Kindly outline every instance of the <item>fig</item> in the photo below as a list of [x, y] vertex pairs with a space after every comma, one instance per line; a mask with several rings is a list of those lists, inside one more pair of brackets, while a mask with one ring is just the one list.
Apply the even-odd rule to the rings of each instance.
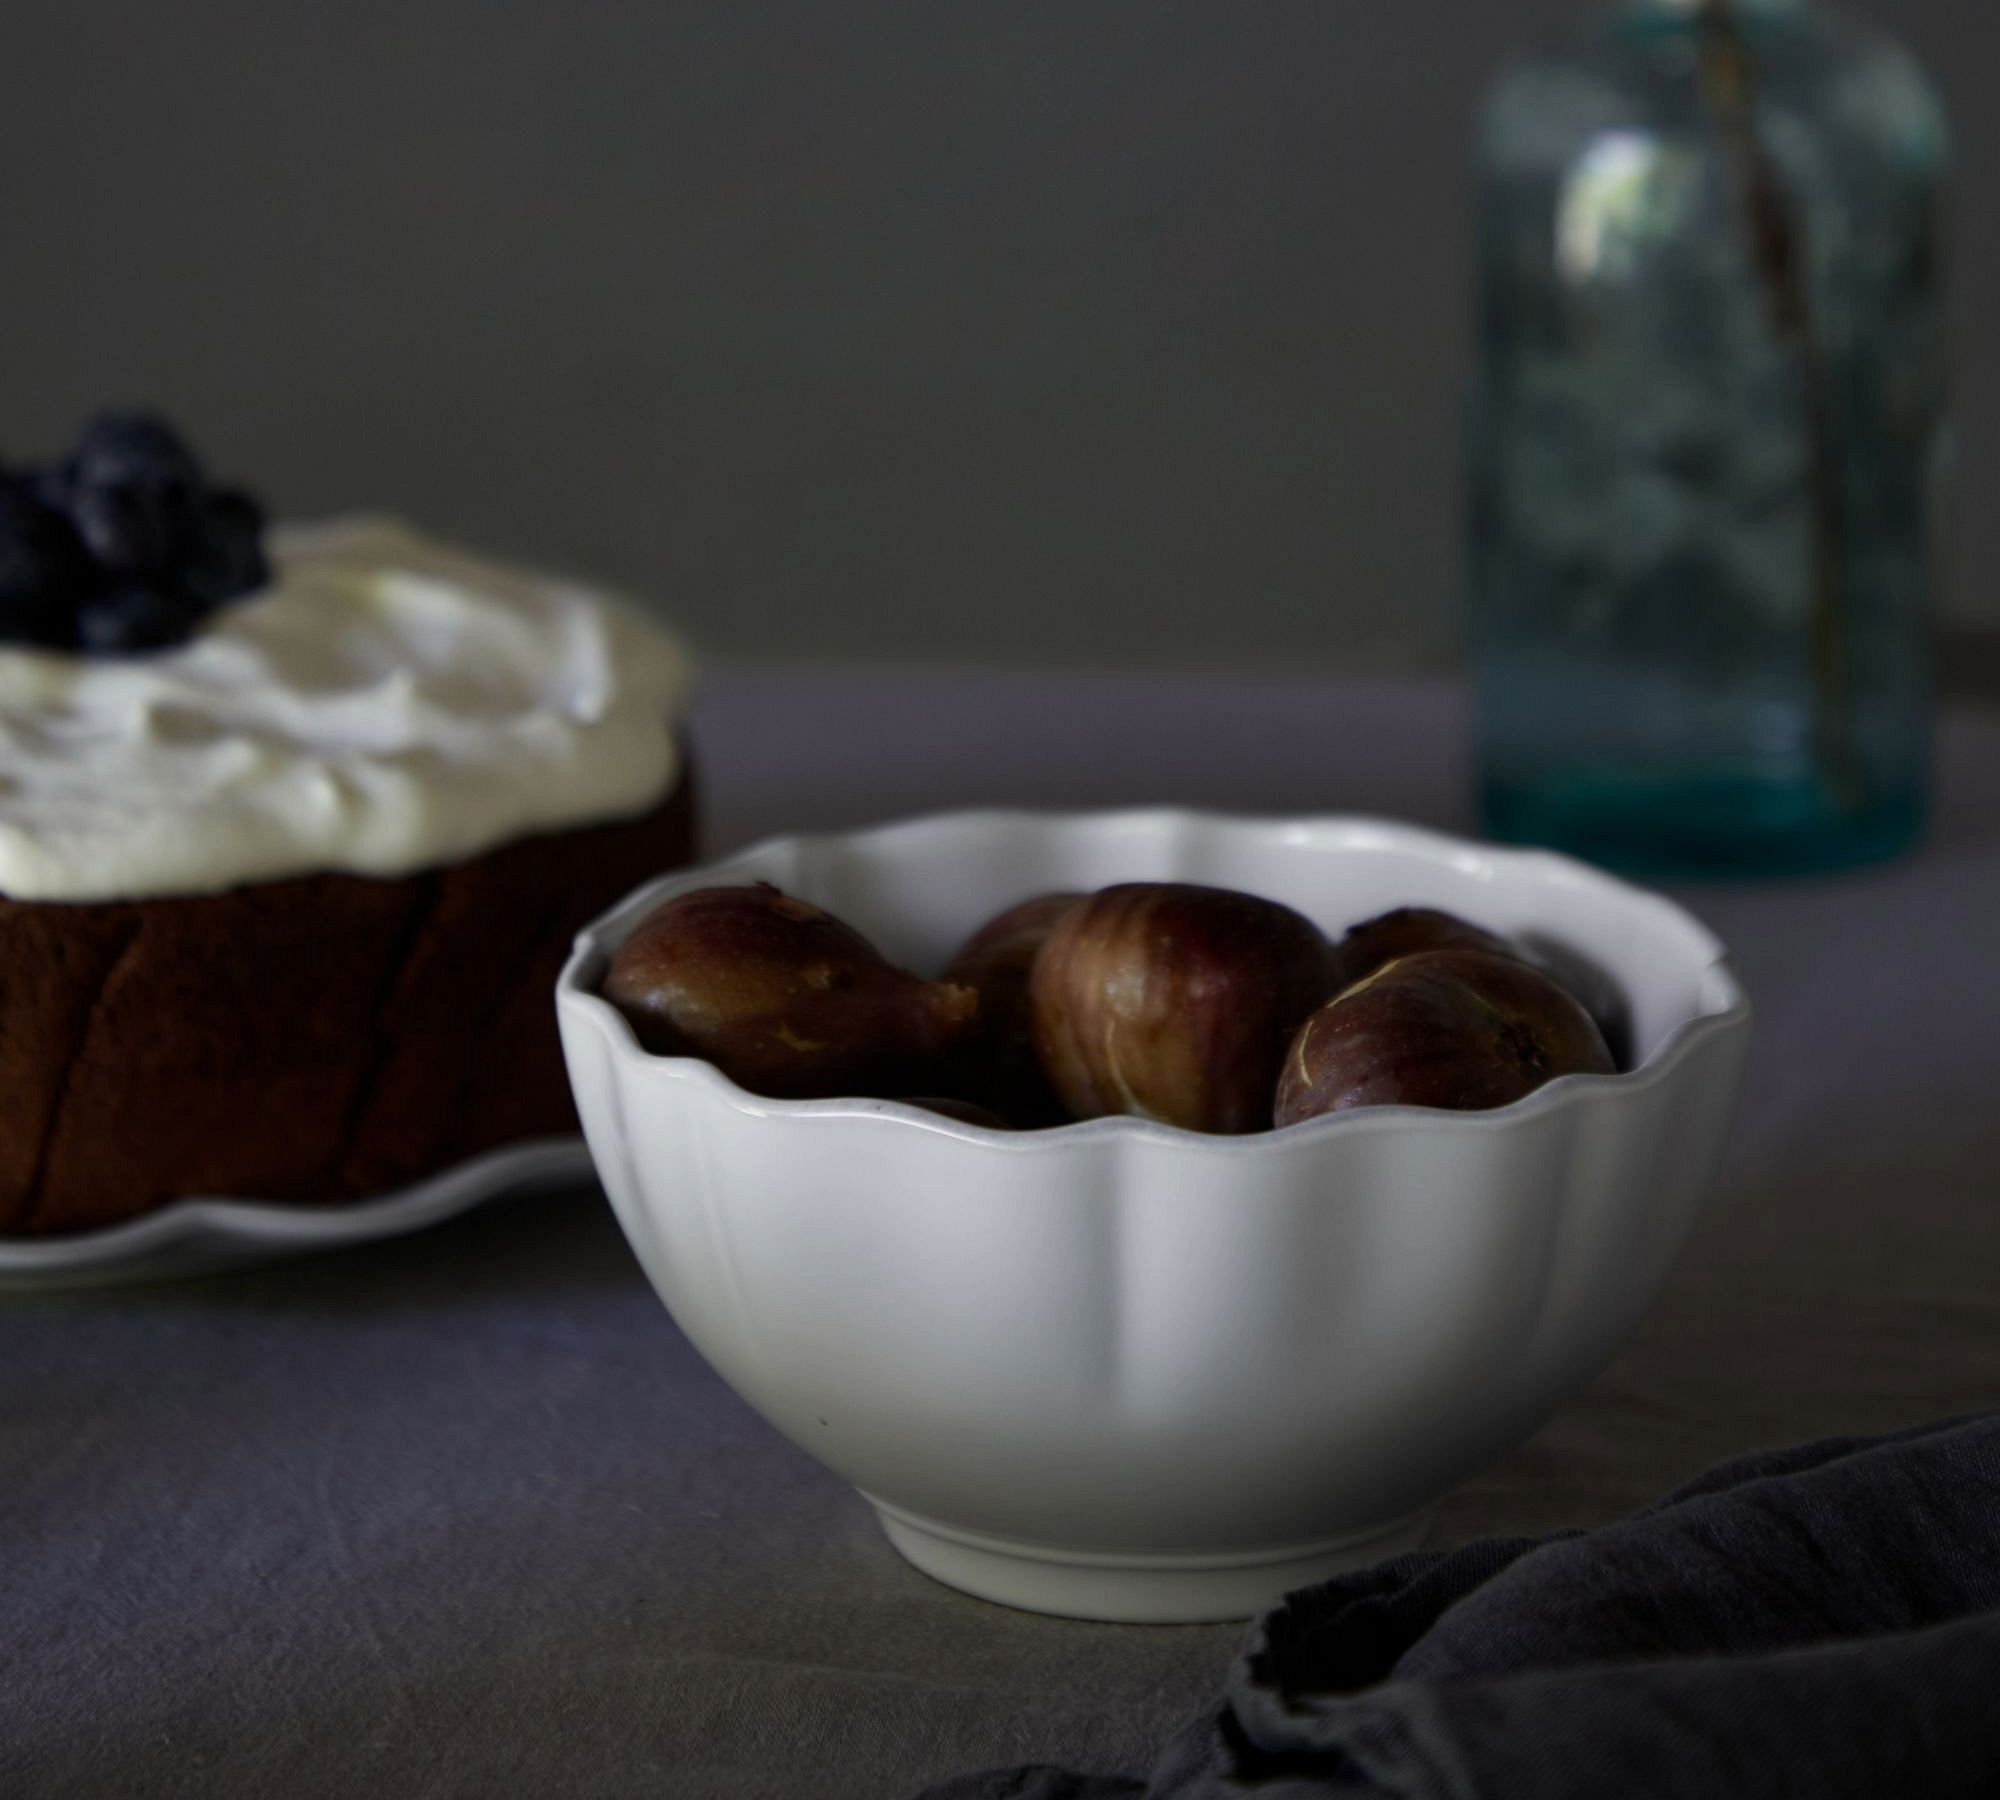
[[1074, 905], [1057, 920], [1033, 967], [1030, 990], [1034, 1043], [1042, 1065], [1062, 1103], [1079, 1119], [1123, 1112], [1205, 1132], [1245, 1133], [1269, 1128], [1271, 1095], [1291, 1034], [1330, 990], [1328, 946], [1318, 927], [1284, 905], [1233, 891], [1187, 884], [1139, 883], [1114, 886]]
[[1354, 925], [1333, 948], [1337, 990], [1355, 984], [1397, 958], [1426, 951], [1452, 949], [1477, 950], [1504, 956], [1520, 956], [1520, 952], [1505, 940], [1447, 911], [1420, 907], [1400, 907]]
[[1030, 978], [1037, 955], [1059, 919], [1084, 897], [1074, 893], [1051, 893], [1024, 900], [993, 917], [964, 943], [944, 969], [943, 980], [978, 991], [978, 1015], [960, 1043], [958, 1088], [1025, 1125], [1060, 1123], [1068, 1117], [1040, 1064], [1033, 1042]]
[[1374, 1105], [1410, 1105], [1481, 1111], [1510, 1104], [1560, 1075], [1613, 1072], [1613, 1060], [1595, 1020], [1571, 994], [1543, 972], [1511, 955], [1449, 949], [1416, 953], [1394, 960], [1341, 992], [1306, 1019], [1291, 1043], [1277, 1087], [1273, 1121], [1281, 1127], [1331, 1112]]
[[824, 1098], [926, 1089], [977, 1011], [978, 997], [971, 987], [928, 982], [890, 963], [860, 934], [834, 916], [767, 885], [699, 889], [666, 902], [643, 921], [613, 957], [602, 990], [650, 1052], [703, 1057], [751, 1092], [779, 1098]]

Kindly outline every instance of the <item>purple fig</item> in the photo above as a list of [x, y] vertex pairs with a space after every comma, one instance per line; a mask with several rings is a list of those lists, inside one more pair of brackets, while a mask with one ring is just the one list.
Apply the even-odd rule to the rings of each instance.
[[1507, 941], [1447, 911], [1421, 907], [1401, 907], [1356, 924], [1334, 946], [1336, 990], [1351, 986], [1397, 958], [1428, 951], [1450, 949], [1477, 950], [1504, 956], [1519, 956], [1519, 951]]
[[1062, 1102], [1079, 1119], [1124, 1112], [1200, 1131], [1240, 1134], [1268, 1128], [1272, 1092], [1290, 1035], [1331, 988], [1326, 941], [1316, 926], [1286, 906], [1245, 894], [1203, 886], [1141, 883], [1109, 887], [1062, 914], [1036, 960], [1031, 980], [1034, 1040], [1042, 1065]]
[[696, 890], [666, 902], [643, 921], [615, 954], [603, 985], [604, 996], [627, 1018], [644, 1047], [658, 1054], [702, 1056], [752, 1092], [788, 1099], [891, 1093], [927, 1085], [977, 1011], [978, 997], [972, 988], [926, 981], [891, 964], [853, 928], [816, 907], [761, 884]]
[[1409, 1105], [1478, 1111], [1508, 1105], [1557, 1077], [1575, 1073], [1612, 1073], [1614, 1064], [1598, 1026], [1577, 1000], [1546, 974], [1517, 958], [1473, 950], [1439, 950], [1398, 958], [1338, 994], [1309, 1017], [1292, 1040], [1277, 1087], [1274, 1120], [1281, 1127], [1327, 1113], [1375, 1105]]
[[973, 988], [979, 993], [979, 1013], [960, 1044], [960, 1087], [1023, 1124], [1056, 1124], [1068, 1116], [1044, 1073], [1034, 1048], [1030, 980], [1036, 957], [1058, 921], [1083, 896], [1057, 892], [1022, 901], [990, 919], [954, 955], [942, 975], [946, 982]]

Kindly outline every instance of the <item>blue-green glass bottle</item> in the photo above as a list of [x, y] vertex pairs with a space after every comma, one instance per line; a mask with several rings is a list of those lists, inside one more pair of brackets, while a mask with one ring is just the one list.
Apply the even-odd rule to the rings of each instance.
[[1882, 35], [1807, 0], [1624, 0], [1562, 50], [1519, 63], [1497, 82], [1482, 119], [1479, 150], [1479, 363], [1471, 436], [1472, 642], [1480, 692], [1480, 781], [1489, 830], [1655, 875], [1827, 869], [1896, 853], [1919, 831], [1928, 773], [1928, 634], [1948, 440], [1940, 209], [1948, 149], [1941, 107], [1915, 62]]

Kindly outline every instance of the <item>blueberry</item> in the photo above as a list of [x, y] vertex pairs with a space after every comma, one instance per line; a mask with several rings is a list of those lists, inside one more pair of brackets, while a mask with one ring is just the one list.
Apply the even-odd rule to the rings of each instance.
[[205, 478], [198, 459], [173, 427], [155, 413], [138, 411], [103, 413], [86, 429], [71, 460], [76, 484], [82, 488], [138, 486], [154, 490], [174, 489], [187, 496], [199, 490]]
[[86, 654], [109, 655], [155, 650], [184, 642], [191, 634], [197, 614], [185, 596], [169, 585], [132, 580], [111, 583], [95, 591], [85, 600], [77, 615], [77, 643]]
[[107, 412], [92, 423], [66, 461], [43, 469], [0, 471], [0, 639], [55, 644], [102, 655], [146, 651], [186, 640], [205, 611], [263, 585], [269, 576], [262, 548], [263, 513], [251, 498], [234, 490], [207, 493], [200, 461], [171, 425], [155, 413]]
[[73, 606], [90, 578], [88, 560], [65, 518], [40, 504], [30, 486], [17, 477], [0, 477], [0, 640], [60, 647], [74, 641]]
[[63, 515], [41, 504], [29, 483], [14, 474], [0, 475], [0, 597], [16, 599], [33, 592], [53, 591], [65, 598], [71, 597], [88, 573], [81, 545]]
[[186, 531], [198, 500], [192, 490], [136, 482], [88, 483], [79, 480], [69, 498], [68, 515], [87, 552], [100, 569], [113, 576], [155, 576], [170, 570], [178, 543]]
[[205, 610], [264, 587], [270, 575], [262, 543], [264, 520], [262, 509], [252, 497], [237, 489], [217, 490], [200, 502], [178, 549], [177, 566], [184, 589]]
[[41, 504], [52, 511], [67, 515], [74, 488], [74, 473], [71, 464], [66, 460], [60, 463], [21, 471], [21, 477]]

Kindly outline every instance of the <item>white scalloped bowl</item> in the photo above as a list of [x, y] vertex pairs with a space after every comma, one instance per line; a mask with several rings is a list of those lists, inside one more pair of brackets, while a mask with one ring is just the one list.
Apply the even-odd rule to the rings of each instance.
[[[863, 1491], [905, 1557], [948, 1584], [1020, 1607], [1075, 1616], [1158, 1621], [1243, 1617], [1292, 1587], [1419, 1542], [1443, 1493], [1523, 1438], [1607, 1361], [1655, 1299], [1718, 1165], [1740, 1080], [1750, 1012], [1713, 936], [1669, 901], [1550, 853], [1502, 850], [1364, 818], [1265, 820], [1140, 810], [1086, 815], [960, 812], [845, 835], [780, 839], [646, 886], [583, 934], [557, 988], [562, 1037], [587, 1139], [617, 1216], [672, 1317], [736, 1392], [790, 1439]], [[1444, 906], [1606, 976], [1625, 1000], [1630, 1072], [1565, 1078], [1492, 1113], [1372, 1108], [1252, 1137], [1211, 1137], [1124, 1117], [1010, 1135], [879, 1100], [780, 1102], [752, 1096], [700, 1060], [650, 1056], [595, 989], [612, 951], [657, 903], [695, 887], [762, 880], [835, 911], [908, 966], [934, 973], [968, 932], [1001, 906], [1041, 891], [1161, 878], [1232, 886], [1287, 902], [1332, 931], [1400, 903]]]

